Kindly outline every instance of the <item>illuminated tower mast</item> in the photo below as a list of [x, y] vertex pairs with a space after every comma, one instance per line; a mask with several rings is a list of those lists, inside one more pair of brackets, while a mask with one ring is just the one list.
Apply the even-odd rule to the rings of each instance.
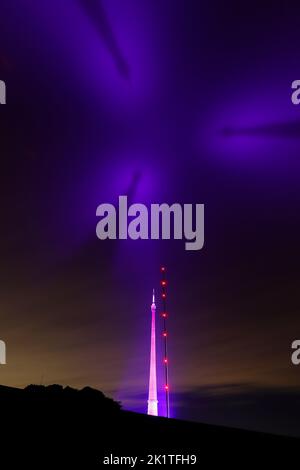
[[151, 309], [152, 314], [151, 329], [151, 340], [150, 363], [149, 387], [148, 402], [148, 415], [158, 416], [157, 386], [156, 363], [156, 339], [155, 324], [156, 310], [154, 288], [153, 293]]
[[163, 320], [163, 329], [164, 351], [164, 359], [163, 359], [165, 371], [165, 387], [166, 409], [166, 417], [169, 418], [170, 416], [170, 411], [169, 388], [169, 370], [168, 347], [168, 340], [167, 321], [168, 313], [167, 315], [166, 298], [167, 297], [166, 290], [167, 283], [166, 278], [166, 268], [161, 266], [162, 281], [161, 279], [162, 292], [163, 310], [162, 314]]

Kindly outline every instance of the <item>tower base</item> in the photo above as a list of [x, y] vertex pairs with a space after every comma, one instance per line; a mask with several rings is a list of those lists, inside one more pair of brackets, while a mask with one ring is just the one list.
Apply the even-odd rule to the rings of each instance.
[[154, 416], [158, 416], [158, 400], [148, 400], [148, 410], [147, 414], [150, 415]]

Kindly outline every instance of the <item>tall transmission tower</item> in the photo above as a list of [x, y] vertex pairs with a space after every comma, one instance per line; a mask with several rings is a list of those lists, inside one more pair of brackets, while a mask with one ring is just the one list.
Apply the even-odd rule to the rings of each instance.
[[166, 409], [166, 417], [169, 418], [170, 416], [170, 410], [169, 387], [169, 369], [168, 346], [168, 339], [167, 320], [168, 316], [167, 309], [167, 287], [166, 272], [166, 268], [162, 265], [161, 270], [162, 279], [161, 280], [163, 309], [162, 313], [163, 323], [163, 330], [164, 352], [164, 356], [163, 363], [164, 361], [165, 381], [165, 386], [164, 384], [165, 389]]
[[151, 339], [150, 362], [149, 387], [148, 402], [148, 409], [147, 414], [150, 415], [157, 416], [158, 414], [157, 386], [156, 360], [156, 327], [155, 323], [156, 319], [156, 315], [155, 294], [153, 289], [152, 303], [151, 308], [151, 318], [152, 316], [151, 325]]

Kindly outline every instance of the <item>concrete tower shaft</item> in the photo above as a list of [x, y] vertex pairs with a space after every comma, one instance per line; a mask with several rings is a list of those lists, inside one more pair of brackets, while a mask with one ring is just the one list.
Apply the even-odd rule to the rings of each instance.
[[148, 415], [158, 416], [157, 384], [156, 359], [156, 315], [155, 294], [153, 289], [152, 303], [151, 308], [151, 333], [150, 366], [149, 383], [148, 406]]

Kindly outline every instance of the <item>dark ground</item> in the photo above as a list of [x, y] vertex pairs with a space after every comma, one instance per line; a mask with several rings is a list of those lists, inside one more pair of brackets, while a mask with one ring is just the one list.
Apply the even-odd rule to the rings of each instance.
[[[215, 464], [241, 468], [248, 464], [257, 467], [263, 464], [269, 466], [275, 462], [285, 468], [296, 461], [300, 440], [296, 438], [291, 438], [215, 426], [162, 418], [155, 418], [140, 414], [122, 411], [119, 404], [106, 397], [100, 392], [87, 387], [79, 391], [54, 385], [49, 387], [37, 386], [30, 386], [23, 390], [0, 386], [1, 418], [1, 463], [7, 462], [5, 468], [49, 468], [97, 468], [102, 465], [105, 456], [138, 456], [146, 461], [148, 454], [197, 454], [197, 466], [203, 464], [206, 469]], [[123, 468], [131, 468], [125, 464]]]

